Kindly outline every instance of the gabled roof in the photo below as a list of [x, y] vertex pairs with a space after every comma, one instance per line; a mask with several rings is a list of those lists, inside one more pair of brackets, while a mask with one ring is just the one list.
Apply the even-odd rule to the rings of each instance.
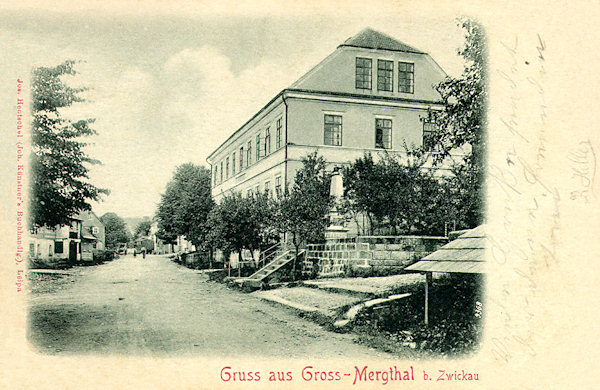
[[421, 54], [427, 54], [419, 50], [403, 43], [389, 36], [374, 30], [370, 28], [366, 28], [354, 36], [348, 39], [337, 47], [345, 47], [343, 46], [374, 49], [396, 51]]
[[464, 273], [484, 273], [486, 240], [485, 225], [481, 225], [461, 235], [456, 239], [443, 246], [438, 250], [425, 257], [419, 261], [404, 270], [410, 271], [433, 272]]

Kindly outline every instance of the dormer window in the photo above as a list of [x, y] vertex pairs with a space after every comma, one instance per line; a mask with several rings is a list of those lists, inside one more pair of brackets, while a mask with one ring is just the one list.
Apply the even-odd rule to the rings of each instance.
[[383, 60], [378, 60], [378, 74], [377, 72], [378, 80], [377, 87], [378, 91], [393, 91], [393, 61]]
[[398, 91], [404, 93], [414, 93], [414, 63], [400, 62], [398, 64]]
[[356, 89], [366, 89], [370, 90], [372, 87], [372, 60], [369, 58], [364, 58], [356, 57], [356, 76], [355, 85]]

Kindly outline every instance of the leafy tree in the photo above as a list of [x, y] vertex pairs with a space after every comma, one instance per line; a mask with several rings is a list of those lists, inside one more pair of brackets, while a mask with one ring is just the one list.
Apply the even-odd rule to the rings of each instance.
[[436, 178], [432, 171], [423, 168], [424, 158], [409, 158], [404, 164], [397, 157], [387, 156], [375, 163], [371, 155], [367, 154], [344, 169], [345, 196], [347, 200], [347, 208], [352, 212], [366, 215], [370, 223], [370, 233], [383, 230], [390, 229], [393, 234], [419, 234], [436, 235], [444, 233], [444, 222], [448, 221], [450, 211], [448, 203], [448, 188], [446, 180]]
[[234, 193], [229, 195], [224, 196], [220, 203], [213, 208], [209, 215], [209, 225], [212, 227], [210, 235], [211, 242], [225, 253], [237, 252], [240, 264], [242, 259], [242, 251], [252, 245], [253, 238], [249, 232], [253, 231], [255, 219], [252, 214], [248, 199], [243, 197], [238, 193]]
[[76, 74], [73, 61], [66, 61], [54, 68], [40, 67], [32, 71], [32, 135], [30, 225], [35, 226], [47, 226], [66, 225], [70, 223], [70, 218], [81, 211], [91, 210], [90, 200], [99, 201], [101, 194], [108, 194], [107, 190], [98, 188], [88, 182], [88, 165], [100, 163], [88, 157], [83, 150], [86, 144], [81, 139], [96, 133], [90, 126], [95, 119], [84, 119], [74, 122], [61, 116], [61, 109], [68, 107], [75, 103], [84, 101], [80, 94], [85, 88], [71, 88], [63, 82], [63, 77]]
[[144, 237], [148, 236], [149, 233], [151, 228], [151, 221], [145, 220], [144, 221], [140, 221], [137, 225], [135, 231], [135, 237]]
[[157, 219], [158, 225], [157, 237], [167, 243], [173, 244], [177, 241], [178, 231], [176, 226], [175, 217], [178, 206], [179, 199], [177, 189], [174, 182], [168, 182], [165, 193], [161, 195], [161, 200], [159, 203], [155, 218]]
[[464, 227], [473, 227], [483, 222], [485, 196], [484, 192], [485, 180], [484, 173], [487, 145], [485, 133], [487, 125], [486, 111], [487, 107], [487, 62], [487, 50], [484, 30], [476, 21], [465, 19], [460, 22], [461, 27], [465, 30], [465, 46], [457, 51], [466, 60], [466, 65], [462, 74], [459, 78], [448, 77], [435, 87], [445, 104], [445, 109], [440, 112], [430, 112], [428, 120], [437, 124], [438, 130], [437, 136], [433, 141], [433, 145], [438, 151], [436, 162], [440, 163], [456, 148], [470, 148], [461, 164], [453, 168], [455, 174], [464, 176], [455, 180], [453, 184], [466, 187], [457, 187], [454, 196], [459, 196], [459, 203], [471, 207], [465, 210]]
[[260, 249], [274, 244], [280, 239], [278, 230], [275, 221], [277, 214], [277, 203], [266, 193], [258, 193], [248, 198], [250, 212], [254, 219], [254, 227], [253, 238], [250, 242], [249, 247], [250, 250]]
[[177, 167], [172, 180], [167, 185], [166, 192], [162, 196], [156, 216], [159, 226], [159, 238], [172, 243], [178, 235], [182, 235], [199, 249], [207, 250], [211, 248], [207, 247], [209, 230], [208, 216], [214, 205], [211, 194], [211, 186], [210, 171], [204, 167], [198, 166], [191, 163], [186, 163]]
[[209, 215], [210, 241], [215, 247], [226, 253], [237, 252], [239, 261], [242, 262], [242, 251], [246, 249], [253, 251], [261, 248], [277, 239], [277, 232], [274, 228], [273, 223], [275, 211], [274, 201], [267, 194], [256, 194], [250, 197], [244, 198], [238, 193], [225, 195], [220, 203], [213, 208]]
[[120, 244], [129, 242], [130, 238], [130, 234], [123, 219], [116, 214], [112, 212], [108, 212], [100, 217], [101, 222], [105, 225], [105, 244], [107, 248], [116, 248]]
[[[302, 159], [303, 167], [296, 172], [295, 181], [290, 191], [286, 192], [280, 202], [278, 210], [278, 226], [282, 232], [286, 233], [294, 246], [297, 258], [300, 247], [308, 243], [323, 242], [325, 230], [328, 224], [327, 218], [332, 202], [329, 192], [330, 182], [330, 174], [326, 172], [326, 162], [323, 157], [319, 156], [315, 152]], [[294, 260], [294, 275], [297, 264]]]

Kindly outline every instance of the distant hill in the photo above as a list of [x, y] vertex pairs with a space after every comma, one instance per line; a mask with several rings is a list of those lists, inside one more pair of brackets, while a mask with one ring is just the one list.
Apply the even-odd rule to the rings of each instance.
[[146, 216], [142, 217], [128, 217], [122, 218], [126, 224], [128, 229], [132, 236], [134, 235], [135, 231], [136, 228], [139, 223], [143, 221], [150, 221], [150, 217]]

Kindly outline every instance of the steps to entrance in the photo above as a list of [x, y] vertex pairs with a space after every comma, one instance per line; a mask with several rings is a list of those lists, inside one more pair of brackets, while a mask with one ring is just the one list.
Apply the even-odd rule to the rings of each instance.
[[[295, 254], [292, 250], [287, 250], [278, 255], [269, 263], [265, 266], [246, 278], [238, 278], [233, 281], [241, 287], [261, 288], [265, 280], [270, 277], [295, 259]], [[299, 255], [303, 254], [302, 250]]]

